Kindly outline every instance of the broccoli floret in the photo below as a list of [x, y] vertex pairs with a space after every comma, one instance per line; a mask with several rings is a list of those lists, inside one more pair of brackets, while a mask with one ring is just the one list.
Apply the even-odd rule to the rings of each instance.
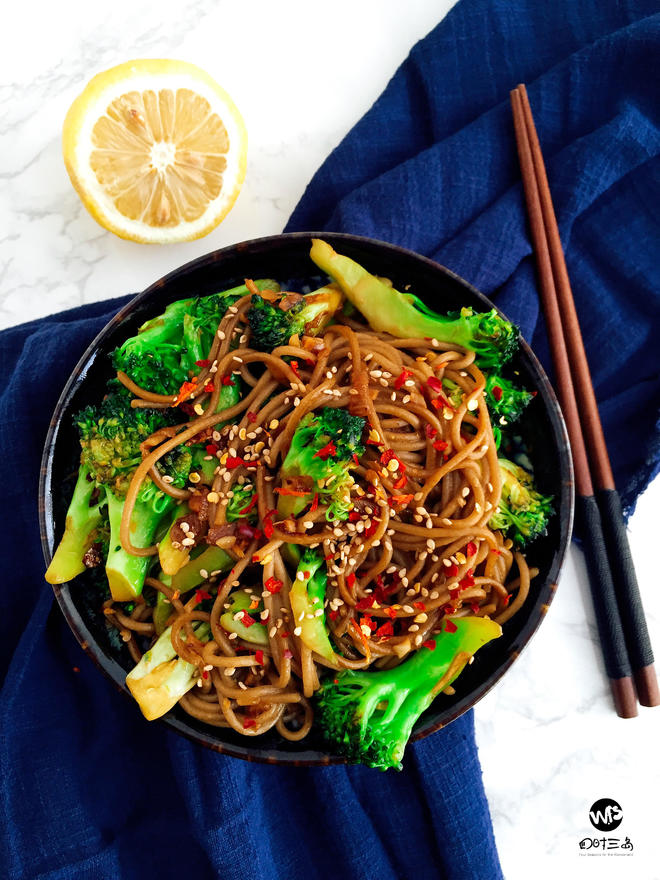
[[361, 439], [366, 422], [363, 418], [352, 415], [345, 409], [325, 407], [313, 413], [308, 413], [302, 419], [292, 438], [291, 445], [281, 468], [282, 485], [278, 493], [278, 512], [282, 517], [297, 516], [313, 499], [314, 494], [318, 494], [319, 503], [328, 506], [327, 519], [345, 520], [351, 508], [350, 492], [354, 482], [349, 470], [356, 464], [354, 456], [358, 457], [365, 451]]
[[509, 359], [517, 348], [517, 329], [494, 310], [477, 314], [470, 308], [464, 308], [457, 312], [439, 315], [426, 306], [422, 300], [412, 294], [399, 292], [349, 258], [336, 253], [330, 245], [320, 239], [314, 239], [310, 254], [312, 260], [338, 283], [346, 296], [364, 316], [373, 330], [388, 333], [397, 337], [424, 337], [462, 346], [475, 352], [479, 366], [486, 369], [497, 367]]
[[485, 395], [488, 408], [494, 421], [502, 418], [506, 420], [500, 424], [515, 423], [521, 416], [535, 394], [517, 386], [510, 380], [495, 374], [491, 374], [486, 377]]
[[[166, 410], [131, 407], [131, 394], [114, 380], [109, 385], [109, 392], [99, 405], [86, 407], [73, 419], [78, 428], [81, 446], [81, 459], [78, 482], [67, 514], [67, 528], [47, 574], [48, 581], [63, 582], [84, 571], [83, 556], [95, 537], [94, 530], [103, 525], [106, 574], [113, 598], [122, 602], [140, 594], [152, 558], [129, 555], [121, 545], [120, 528], [125, 497], [135, 470], [142, 459], [140, 444], [157, 429], [173, 423], [177, 416]], [[145, 546], [151, 543], [176, 502], [147, 478], [142, 484], [131, 518], [131, 537], [136, 546]], [[180, 447], [165, 455], [158, 466], [161, 473], [171, 476], [173, 485], [185, 486], [193, 455], [187, 447]], [[95, 488], [99, 499], [90, 506]]]
[[486, 377], [485, 396], [491, 419], [491, 423], [496, 446], [499, 450], [501, 445], [502, 435], [501, 428], [518, 420], [533, 397], [533, 393], [517, 386], [511, 381], [497, 374], [490, 374]]
[[315, 720], [332, 749], [354, 763], [361, 763], [383, 770], [393, 767], [401, 770], [401, 760], [415, 722], [439, 693], [452, 683], [480, 647], [501, 634], [501, 627], [491, 619], [480, 617], [464, 617], [452, 619], [452, 632], [443, 631], [432, 639], [435, 648], [423, 647], [399, 666], [383, 671], [342, 670], [326, 680], [317, 697]]
[[491, 528], [501, 530], [521, 549], [538, 537], [546, 533], [548, 521], [553, 512], [552, 497], [544, 495], [535, 488], [532, 474], [520, 466], [504, 458], [498, 459], [502, 482], [502, 492], [498, 508], [489, 523]]
[[267, 299], [259, 295], [253, 295], [250, 308], [247, 314], [252, 333], [252, 341], [255, 348], [265, 351], [271, 351], [279, 346], [285, 345], [294, 334], [316, 336], [325, 328], [341, 305], [344, 296], [336, 285], [329, 285], [299, 298], [294, 295], [288, 294], [275, 300]]
[[[198, 362], [206, 357], [211, 347], [218, 326], [229, 307], [248, 291], [244, 285], [224, 292], [202, 297], [180, 300], [169, 305], [163, 314], [143, 324], [136, 335], [128, 339], [112, 353], [113, 366], [119, 371], [123, 371], [140, 387], [152, 392], [171, 395], [177, 393], [183, 382], [189, 380], [192, 373], [199, 372]], [[254, 283], [260, 290], [277, 288], [277, 284], [270, 280], [259, 280]]]

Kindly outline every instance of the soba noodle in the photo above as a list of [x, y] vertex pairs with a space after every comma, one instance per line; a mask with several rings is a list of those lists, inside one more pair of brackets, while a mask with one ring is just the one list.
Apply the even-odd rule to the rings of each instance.
[[[158, 432], [142, 444], [143, 458], [132, 480], [125, 503], [120, 541], [128, 552], [153, 556], [158, 547], [134, 548], [130, 535], [130, 517], [141, 484], [147, 476], [176, 499], [187, 500], [196, 489], [176, 490], [161, 477], [155, 465], [166, 452], [183, 443], [207, 439], [216, 447], [218, 460], [207, 503], [210, 527], [226, 526], [226, 509], [234, 489], [251, 484], [257, 491], [258, 528], [267, 535], [230, 533], [218, 540], [236, 561], [228, 574], [211, 572], [202, 587], [212, 600], [200, 611], [199, 590], [186, 599], [156, 578], [146, 578], [146, 588], [160, 592], [171, 606], [172, 647], [198, 670], [197, 686], [179, 701], [183, 711], [204, 722], [254, 737], [274, 727], [286, 739], [302, 740], [313, 724], [311, 698], [328, 669], [386, 667], [400, 663], [443, 627], [446, 616], [487, 615], [500, 622], [508, 620], [525, 601], [532, 575], [523, 555], [487, 524], [500, 499], [500, 471], [484, 392], [485, 380], [470, 351], [423, 338], [400, 339], [377, 333], [359, 321], [342, 317], [317, 339], [303, 338], [268, 353], [252, 349], [246, 315], [251, 296], [245, 296], [227, 311], [185, 406], [193, 414], [179, 425]], [[343, 407], [367, 420], [365, 451], [354, 468], [353, 506], [349, 520], [333, 521], [323, 504], [293, 520], [274, 520], [279, 469], [302, 417], [323, 407]], [[325, 617], [335, 654], [332, 663], [314, 653], [301, 641], [289, 600], [292, 575], [282, 552], [286, 543], [319, 548], [328, 565]], [[264, 605], [261, 620], [267, 628], [268, 644], [261, 651], [222, 628], [220, 621], [233, 591], [240, 587]], [[120, 603], [106, 602], [105, 614], [121, 633], [136, 661], [141, 657], [140, 645], [154, 636], [153, 607], [141, 596], [129, 616]], [[135, 395], [134, 406], [174, 407], [181, 402], [174, 396], [150, 394], [119, 372], [118, 379]], [[234, 374], [247, 386], [246, 396], [232, 408], [216, 412], [223, 378]], [[449, 402], [442, 390], [442, 379], [450, 379], [463, 392], [460, 404]], [[209, 642], [199, 641], [192, 625], [206, 620], [212, 633]], [[276, 594], [264, 588], [273, 577], [283, 584]]]

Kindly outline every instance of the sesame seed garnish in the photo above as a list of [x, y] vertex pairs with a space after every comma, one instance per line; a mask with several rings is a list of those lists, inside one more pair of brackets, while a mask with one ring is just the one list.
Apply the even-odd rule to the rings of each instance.
[[204, 414], [204, 409], [200, 403], [196, 403], [193, 408], [195, 413], [200, 416]]

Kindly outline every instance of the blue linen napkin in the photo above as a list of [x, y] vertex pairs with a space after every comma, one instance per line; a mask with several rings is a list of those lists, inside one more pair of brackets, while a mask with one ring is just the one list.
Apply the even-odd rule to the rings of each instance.
[[[11, 878], [133, 878], [188, 876], [234, 880], [345, 876], [357, 880], [416, 878], [495, 880], [501, 876], [474, 741], [472, 712], [408, 750], [403, 773], [381, 773], [358, 767], [286, 768], [254, 765], [211, 753], [141, 719], [137, 707], [113, 689], [80, 651], [44, 583], [35, 504], [40, 456], [50, 414], [65, 380], [84, 348], [126, 299], [84, 307], [0, 333], [0, 422], [4, 585], [0, 592], [0, 647], [4, 680], [0, 697], [1, 874]], [[651, 81], [660, 37], [656, 2], [539, 4], [533, 0], [465, 0], [412, 52], [383, 95], [319, 171], [290, 221], [289, 229], [331, 229], [371, 235], [427, 253], [475, 283], [516, 320], [547, 364], [547, 346], [539, 318], [508, 106], [508, 89], [526, 80], [543, 147], [617, 480], [628, 506], [657, 470], [660, 351], [653, 334], [659, 329], [658, 192], [658, 104]]]

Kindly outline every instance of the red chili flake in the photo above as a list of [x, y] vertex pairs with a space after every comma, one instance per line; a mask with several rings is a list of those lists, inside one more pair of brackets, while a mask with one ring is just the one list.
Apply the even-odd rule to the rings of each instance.
[[252, 626], [256, 621], [248, 614], [244, 611], [240, 619], [244, 626], [248, 628]]
[[202, 673], [202, 678], [204, 679], [208, 679], [208, 672], [207, 670], [203, 670]]
[[334, 559], [334, 554], [329, 554], [325, 556], [324, 557], [324, 561], [328, 562]]
[[287, 488], [281, 488], [279, 487], [274, 489], [274, 493], [284, 496], [305, 497], [311, 493], [308, 491], [300, 491]]
[[536, 397], [538, 395], [538, 391], [535, 390], [531, 392], [532, 396], [532, 397]]
[[300, 379], [299, 370], [299, 363], [297, 360], [293, 360], [290, 362], [290, 366], [296, 377]]
[[404, 495], [392, 495], [388, 497], [388, 503], [390, 507], [394, 507], [396, 505], [407, 505], [412, 501], [414, 496], [411, 494], [406, 494]]
[[449, 633], [453, 633], [457, 631], [457, 626], [452, 620], [448, 619], [444, 623], [444, 630]]
[[267, 591], [271, 593], [271, 594], [275, 594], [279, 592], [283, 586], [283, 582], [273, 576], [271, 576], [266, 580], [264, 585]]
[[440, 439], [433, 441], [433, 448], [438, 451], [445, 451], [448, 447], [449, 444], [445, 441], [439, 440]]
[[461, 589], [465, 589], [469, 587], [474, 586], [475, 583], [472, 570], [468, 570], [466, 574], [459, 582], [459, 586]]
[[418, 601], [416, 601], [412, 603], [414, 608], [415, 608], [420, 611], [425, 612], [426, 610], [426, 606], [424, 602]]
[[427, 423], [425, 425], [425, 432], [427, 436], [427, 437], [432, 438], [438, 433], [436, 428], [431, 425]]
[[453, 588], [449, 590], [450, 599], [452, 600], [456, 600], [459, 596], [460, 592], [460, 590], [457, 586], [457, 588]]
[[442, 609], [445, 615], [453, 614], [456, 610], [452, 604], [447, 604]]
[[227, 376], [223, 376], [221, 381], [223, 386], [235, 386], [235, 383], [232, 378], [231, 375], [225, 375]]
[[339, 684], [339, 682], [338, 678], [334, 678], [333, 681], [334, 684]]
[[216, 455], [218, 451], [218, 446], [215, 444], [209, 444], [205, 447], [207, 455]]
[[356, 574], [352, 573], [348, 575], [346, 579], [346, 583], [349, 589], [352, 590], [356, 581]]
[[257, 414], [253, 412], [249, 411], [248, 411], [246, 415], [247, 415], [248, 422], [252, 423], [256, 421], [257, 419]]
[[269, 622], [270, 616], [270, 612], [266, 611], [264, 616], [260, 617], [262, 624], [265, 624]]
[[195, 597], [196, 603], [200, 603], [202, 601], [206, 599], [210, 599], [211, 595], [205, 590], [198, 588], [195, 593]]
[[499, 386], [494, 386], [492, 389], [492, 394], [494, 399], [499, 402], [502, 398], [503, 394], [503, 389]]
[[363, 615], [360, 621], [360, 626], [365, 625], [369, 627], [372, 632], [377, 629], [377, 623], [368, 615]]
[[263, 650], [260, 649], [255, 652], [255, 658], [258, 664], [260, 665], [264, 665], [264, 655]]
[[503, 607], [507, 607], [511, 598], [511, 595], [513, 594], [507, 594], [502, 603], [503, 605]]
[[201, 360], [195, 361], [195, 365], [201, 368], [206, 368], [210, 366], [211, 361], [207, 359], [203, 359]]
[[492, 553], [497, 556], [501, 555], [501, 551], [499, 549], [493, 548], [491, 549], [491, 553]]
[[399, 490], [404, 488], [407, 482], [407, 477], [403, 473], [392, 485], [395, 490]]
[[391, 619], [395, 619], [397, 617], [397, 613], [395, 609], [391, 607], [386, 608], [386, 612]]
[[369, 438], [365, 441], [367, 445], [380, 446], [384, 446], [383, 441], [382, 441]]
[[337, 451], [336, 447], [333, 441], [331, 441], [320, 449], [313, 457], [319, 457], [322, 461], [326, 461], [330, 457], [336, 455]]
[[433, 391], [441, 393], [443, 392], [442, 383], [437, 377], [433, 376], [428, 378], [426, 383]]
[[469, 557], [476, 555], [477, 551], [476, 543], [472, 542], [468, 542], [466, 549], [466, 556]]
[[363, 535], [367, 538], [372, 537], [376, 532], [378, 528], [380, 523], [380, 519], [374, 517], [370, 526], [364, 530]]
[[181, 386], [176, 396], [176, 404], [177, 406], [189, 397], [195, 391], [197, 387], [195, 382], [184, 381]]
[[244, 719], [243, 722], [243, 728], [246, 729], [256, 727], [256, 720], [254, 719]]
[[445, 572], [446, 576], [451, 577], [455, 577], [458, 573], [458, 566], [455, 564], [446, 567]]
[[339, 610], [333, 610], [331, 611], [330, 611], [328, 616], [332, 621], [336, 620], [339, 614]]
[[286, 659], [292, 659], [293, 655], [290, 649], [286, 648], [283, 652], [283, 657]]
[[361, 519], [361, 514], [354, 510], [352, 510], [349, 514], [349, 521], [351, 522], [355, 522]]
[[436, 646], [436, 644], [435, 640], [431, 639], [426, 641], [422, 643], [422, 647], [426, 648], [430, 650], [435, 650]]
[[318, 507], [319, 502], [318, 493], [315, 493], [313, 499], [309, 512], [311, 512], [315, 511]]
[[264, 519], [263, 526], [263, 530], [266, 537], [269, 541], [271, 539], [274, 533], [274, 526], [272, 522], [272, 514], [268, 514]]
[[478, 603], [474, 602], [473, 602], [471, 603], [470, 604], [470, 608], [473, 613], [476, 614], [480, 611], [480, 607]]
[[286, 638], [290, 636], [292, 634], [288, 631], [281, 631], [280, 633], [280, 637], [282, 638]]
[[359, 466], [360, 464], [359, 459], [357, 453], [353, 453], [352, 457], [354, 462], [356, 466]]
[[396, 390], [400, 390], [408, 379], [412, 378], [412, 374], [409, 370], [404, 369], [394, 381], [394, 387]]
[[242, 466], [255, 466], [250, 462], [245, 461], [242, 457], [236, 456], [228, 456], [225, 463], [225, 467], [230, 470]]
[[256, 504], [258, 500], [258, 495], [259, 494], [255, 493], [249, 503], [243, 508], [239, 510], [239, 514], [242, 515], [248, 513]]
[[203, 388], [204, 392], [211, 393], [214, 391], [214, 386], [213, 382], [207, 382], [204, 386]]
[[375, 636], [378, 638], [388, 638], [394, 635], [393, 625], [391, 621], [387, 621], [375, 630]]
[[357, 610], [366, 610], [372, 607], [375, 601], [375, 597], [371, 594], [362, 598], [357, 602], [355, 606]]

